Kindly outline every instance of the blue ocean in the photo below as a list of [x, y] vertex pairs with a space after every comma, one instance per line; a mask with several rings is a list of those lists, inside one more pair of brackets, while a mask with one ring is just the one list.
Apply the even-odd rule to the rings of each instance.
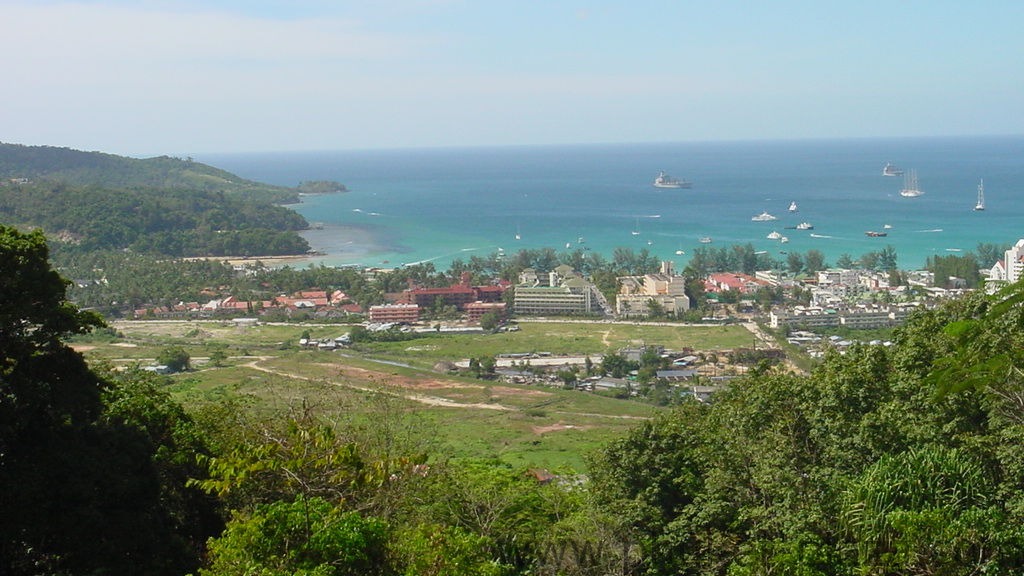
[[[310, 259], [310, 263], [389, 267], [428, 261], [444, 269], [453, 259], [525, 248], [588, 249], [610, 257], [615, 248], [645, 249], [682, 267], [695, 247], [749, 244], [773, 254], [819, 249], [830, 263], [844, 253], [854, 257], [892, 245], [902, 269], [920, 268], [931, 255], [965, 254], [981, 243], [1011, 244], [1024, 235], [1024, 137], [954, 137], [919, 139], [871, 139], [543, 146], [202, 155], [196, 158], [249, 179], [290, 186], [309, 180], [337, 180], [350, 188], [346, 194], [308, 196], [292, 207], [317, 227], [303, 234], [321, 255]], [[905, 178], [882, 175], [886, 162], [916, 173], [923, 195], [912, 199], [899, 195]], [[651, 184], [660, 171], [694, 183], [690, 189], [657, 189]], [[985, 211], [974, 211], [980, 180], [984, 179]], [[750, 219], [765, 211], [778, 219], [761, 223]], [[788, 237], [788, 244], [766, 237], [775, 230]], [[792, 229], [802, 221], [814, 225], [813, 231]], [[865, 231], [885, 231], [886, 237], [868, 237]]]

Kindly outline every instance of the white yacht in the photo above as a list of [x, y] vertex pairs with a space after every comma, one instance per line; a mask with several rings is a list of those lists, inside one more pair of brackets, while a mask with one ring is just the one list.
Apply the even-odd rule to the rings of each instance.
[[795, 227], [798, 230], [813, 230], [814, 228], [813, 224], [810, 223], [805, 221], [806, 222], [802, 222]]
[[792, 201], [788, 209], [790, 213], [794, 213], [798, 211], [798, 207], [796, 201]]
[[776, 240], [782, 238], [782, 234], [777, 231], [773, 231], [767, 235], [767, 238], [772, 240]]
[[760, 214], [755, 216], [751, 218], [752, 221], [756, 221], [760, 222], [767, 221], [773, 221], [778, 219], [774, 216], [765, 211]]
[[922, 196], [924, 193], [919, 186], [916, 171], [912, 169], [905, 178], [904, 188], [900, 192], [901, 196], [910, 198]]

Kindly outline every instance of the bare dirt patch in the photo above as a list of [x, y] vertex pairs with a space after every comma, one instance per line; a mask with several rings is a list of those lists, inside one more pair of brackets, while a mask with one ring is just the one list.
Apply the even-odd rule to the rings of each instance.
[[489, 389], [494, 393], [512, 396], [535, 397], [544, 397], [551, 396], [552, 392], [537, 390], [533, 390], [514, 388], [503, 386], [493, 386]]
[[558, 423], [546, 426], [535, 426], [531, 428], [534, 434], [541, 435], [551, 432], [556, 432], [570, 430], [587, 430], [593, 428], [593, 426], [585, 425], [574, 425], [560, 422]]
[[373, 383], [410, 389], [429, 389], [433, 390], [448, 389], [482, 389], [484, 386], [427, 378], [418, 378], [387, 373], [351, 366], [332, 366], [338, 375], [369, 381]]

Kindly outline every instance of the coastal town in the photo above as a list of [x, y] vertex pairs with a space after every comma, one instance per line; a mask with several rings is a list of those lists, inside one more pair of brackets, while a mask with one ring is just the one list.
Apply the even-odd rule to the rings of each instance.
[[[747, 371], [759, 361], [782, 362], [794, 351], [812, 358], [859, 343], [885, 345], [887, 340], [859, 338], [856, 334], [899, 327], [917, 310], [930, 308], [971, 291], [962, 279], [953, 277], [936, 287], [934, 273], [918, 270], [895, 275], [888, 271], [828, 267], [813, 274], [792, 275], [779, 270], [760, 270], [752, 274], [721, 272], [707, 274], [695, 283], [665, 260], [654, 273], [616, 277], [618, 292], [605, 295], [591, 279], [564, 263], [549, 270], [523, 269], [514, 283], [505, 279], [475, 285], [469, 272], [463, 272], [458, 281], [447, 286], [420, 286], [410, 278], [402, 289], [386, 293], [381, 303], [363, 306], [343, 290], [312, 287], [255, 301], [228, 294], [212, 294], [209, 300], [140, 307], [132, 311], [134, 319], [222, 319], [240, 323], [289, 320], [358, 326], [363, 334], [402, 333], [409, 338], [437, 334], [479, 334], [517, 330], [522, 322], [559, 322], [688, 325], [743, 325], [754, 335], [749, 348], [723, 350], [667, 349], [654, 341], [616, 351], [618, 355], [638, 365], [646, 354], [655, 354], [659, 360], [651, 377], [705, 401], [718, 386]], [[635, 394], [636, 370], [613, 376], [590, 367], [603, 361], [602, 355], [558, 355], [536, 350], [508, 350], [494, 358], [457, 358], [437, 369], [481, 374], [481, 366], [493, 378], [520, 384], [543, 384]], [[1024, 272], [1024, 238], [985, 272], [987, 291], [1017, 280]], [[337, 337], [300, 339], [298, 346], [326, 351], [345, 349], [356, 343], [350, 328], [339, 328]], [[380, 268], [358, 270], [366, 279], [389, 272]], [[237, 274], [251, 273], [251, 264], [235, 263]]]

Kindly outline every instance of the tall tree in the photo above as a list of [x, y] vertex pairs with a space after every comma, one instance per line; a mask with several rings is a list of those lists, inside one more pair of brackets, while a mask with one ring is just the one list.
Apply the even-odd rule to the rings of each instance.
[[186, 540], [173, 532], [173, 522], [160, 501], [160, 480], [152, 461], [154, 448], [141, 430], [124, 423], [104, 421], [101, 394], [107, 385], [62, 338], [101, 326], [99, 317], [79, 310], [65, 299], [66, 282], [49, 267], [47, 245], [41, 232], [24, 233], [0, 225], [0, 359], [0, 511], [0, 573], [12, 575], [49, 573], [56, 574], [142, 573], [179, 574], [194, 568], [197, 561]]

